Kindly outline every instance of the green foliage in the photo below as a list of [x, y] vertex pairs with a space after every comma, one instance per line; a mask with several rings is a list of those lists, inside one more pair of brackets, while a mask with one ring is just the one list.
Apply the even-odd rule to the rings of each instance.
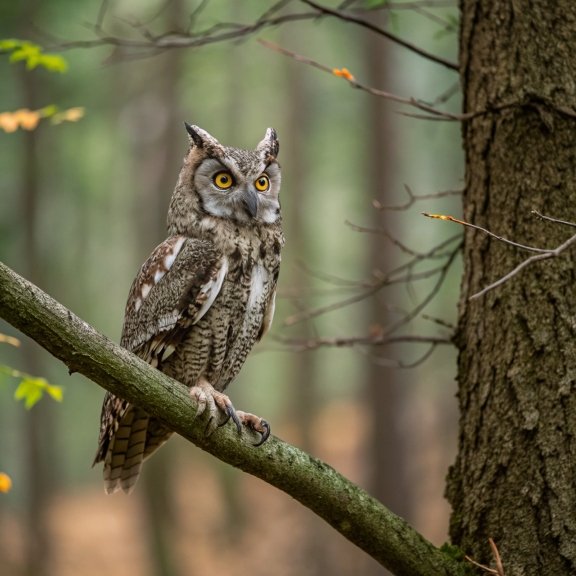
[[44, 53], [42, 47], [31, 42], [14, 39], [0, 40], [0, 54], [4, 53], [9, 54], [9, 62], [13, 63], [20, 62], [24, 62], [27, 69], [32, 70], [41, 67], [51, 72], [65, 73], [68, 69], [68, 65], [66, 61], [62, 56]]
[[[14, 111], [8, 111], [0, 113], [0, 130], [9, 133], [14, 132], [19, 129], [28, 130], [34, 130], [42, 119], [50, 119], [51, 124], [59, 124], [63, 122], [76, 122], [84, 116], [84, 109], [80, 107], [71, 108], [66, 110], [60, 110], [57, 105], [52, 104], [37, 110], [31, 110], [24, 108]], [[24, 62], [27, 70], [33, 70], [40, 67], [52, 72], [66, 73], [69, 65], [62, 56], [44, 53], [42, 47], [32, 42], [14, 39], [0, 40], [0, 55], [9, 54], [8, 60], [12, 63]]]
[[56, 385], [50, 384], [46, 379], [39, 377], [35, 377], [3, 365], [0, 365], [0, 372], [11, 377], [18, 378], [20, 381], [14, 393], [14, 398], [24, 402], [26, 409], [30, 409], [46, 394], [56, 401], [61, 402], [63, 398], [63, 391], [61, 387]]

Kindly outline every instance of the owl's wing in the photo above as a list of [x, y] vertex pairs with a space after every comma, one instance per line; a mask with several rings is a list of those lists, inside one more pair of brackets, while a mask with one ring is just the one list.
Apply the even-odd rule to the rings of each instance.
[[[156, 368], [175, 350], [188, 328], [200, 320], [206, 313], [219, 293], [228, 268], [228, 260], [216, 250], [210, 242], [177, 235], [169, 238], [156, 248], [141, 268], [131, 287], [126, 308], [121, 344]], [[107, 392], [102, 408], [101, 426], [97, 453], [94, 464], [104, 460], [104, 475], [106, 491], [110, 493], [121, 487], [128, 492], [133, 485], [139, 473], [143, 459], [170, 437], [170, 431], [160, 429], [153, 435], [155, 424], [144, 411]]]
[[142, 267], [131, 288], [127, 303], [121, 341], [122, 345], [156, 367], [172, 353], [186, 329], [200, 320], [208, 310], [219, 293], [228, 268], [227, 259], [218, 252], [210, 242], [178, 235], [169, 238], [157, 247]]

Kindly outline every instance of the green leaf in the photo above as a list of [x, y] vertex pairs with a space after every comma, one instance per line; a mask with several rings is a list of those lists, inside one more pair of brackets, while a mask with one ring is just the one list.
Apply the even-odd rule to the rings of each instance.
[[63, 389], [59, 386], [50, 384], [45, 378], [37, 378], [25, 375], [21, 380], [14, 394], [15, 400], [23, 400], [27, 409], [32, 408], [43, 396], [45, 392], [56, 401], [61, 402], [63, 398]]
[[21, 43], [17, 40], [11, 39], [7, 39], [3, 40], [0, 40], [0, 52], [3, 51], [10, 51], [19, 46], [20, 44]]
[[45, 389], [48, 395], [52, 397], [55, 401], [62, 402], [63, 398], [63, 390], [60, 386], [54, 385], [52, 385], [47, 382], [46, 383]]
[[14, 395], [16, 400], [23, 400], [25, 405], [26, 409], [31, 409], [42, 397], [46, 382], [43, 378], [23, 378], [17, 388]]
[[9, 52], [9, 62], [14, 63], [22, 61], [28, 70], [32, 70], [38, 67], [42, 67], [51, 72], [65, 73], [68, 69], [68, 65], [66, 61], [62, 56], [53, 54], [44, 54], [41, 46], [27, 41], [23, 41], [15, 39], [9, 39], [5, 40], [0, 40], [0, 53], [5, 52]]
[[55, 115], [59, 112], [59, 107], [53, 104], [43, 107], [42, 109], [38, 110], [38, 113], [44, 118], [49, 118]]
[[67, 72], [68, 68], [68, 63], [61, 56], [49, 54], [40, 54], [39, 64], [49, 71], [63, 73]]

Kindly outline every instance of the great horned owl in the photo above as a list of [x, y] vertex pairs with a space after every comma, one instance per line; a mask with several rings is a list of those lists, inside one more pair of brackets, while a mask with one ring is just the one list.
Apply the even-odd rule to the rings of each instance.
[[[131, 287], [126, 307], [121, 344], [158, 369], [189, 387], [202, 412], [208, 410], [208, 433], [231, 418], [241, 432], [243, 424], [261, 435], [258, 446], [268, 438], [271, 429], [266, 421], [252, 414], [236, 411], [224, 391], [240, 370], [250, 350], [269, 328], [274, 314], [276, 287], [284, 238], [282, 233], [279, 197], [281, 178], [277, 157], [279, 146], [275, 130], [268, 128], [264, 138], [252, 152], [221, 145], [215, 138], [199, 127], [186, 124], [190, 144], [168, 211], [168, 238], [154, 250], [141, 268]], [[94, 464], [104, 461], [105, 492], [131, 491], [139, 475], [143, 461], [173, 434], [163, 423], [122, 399], [107, 392], [102, 409], [99, 442]]]

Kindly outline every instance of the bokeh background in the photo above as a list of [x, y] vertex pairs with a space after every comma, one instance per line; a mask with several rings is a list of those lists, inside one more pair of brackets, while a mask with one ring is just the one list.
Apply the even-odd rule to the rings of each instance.
[[[144, 28], [156, 33], [186, 30], [196, 7], [195, 31], [223, 23], [252, 23], [276, 3], [262, 0], [112, 0], [103, 4], [95, 0], [25, 0], [0, 3], [0, 38], [30, 39], [67, 58], [67, 74], [32, 71], [0, 54], [0, 112], [57, 104], [58, 108], [84, 107], [82, 120], [54, 125], [44, 121], [35, 131], [0, 132], [0, 260], [34, 282], [104, 334], [118, 341], [128, 289], [141, 263], [164, 236], [166, 209], [188, 143], [183, 120], [200, 125], [226, 144], [252, 148], [271, 125], [279, 132], [283, 173], [282, 205], [287, 240], [279, 286], [280, 297], [273, 332], [255, 349], [229, 392], [235, 406], [267, 417], [275, 434], [321, 458], [381, 499], [436, 544], [446, 541], [449, 510], [443, 496], [444, 479], [456, 447], [455, 355], [453, 347], [411, 343], [384, 347], [355, 345], [304, 351], [297, 341], [310, 343], [319, 338], [350, 338], [382, 333], [397, 322], [396, 335], [448, 337], [455, 322], [460, 270], [457, 257], [448, 267], [446, 256], [423, 260], [392, 276], [394, 284], [373, 290], [390, 273], [458, 233], [454, 225], [423, 218], [422, 211], [458, 214], [458, 194], [434, 194], [461, 189], [463, 169], [459, 123], [418, 119], [405, 114], [417, 111], [352, 88], [345, 80], [292, 60], [256, 42], [261, 37], [334, 68], [347, 67], [362, 83], [457, 112], [460, 106], [457, 74], [356, 25], [333, 18], [299, 20], [235, 41], [145, 55], [109, 45], [62, 49], [62, 43], [95, 39], [94, 26], [104, 5], [104, 29], [118, 37], [142, 38]], [[29, 411], [13, 398], [18, 379], [0, 375], [0, 470], [13, 478], [13, 490], [0, 496], [0, 573], [4, 576], [140, 575], [189, 576], [198, 574], [307, 575], [385, 574], [384, 570], [288, 496], [220, 462], [176, 437], [148, 462], [133, 495], [104, 495], [100, 469], [92, 469], [104, 390], [79, 375], [69, 376], [64, 366], [1, 320], [0, 332], [22, 339], [18, 349], [0, 343], [0, 364], [43, 377], [65, 389], [62, 403], [45, 398]], [[432, 53], [457, 61], [457, 9], [453, 1], [348, 2], [350, 9], [387, 5], [363, 16]], [[310, 8], [295, 0], [284, 11], [311, 12]], [[432, 197], [411, 203], [405, 185], [415, 194]], [[381, 210], [378, 206], [404, 206], [403, 210]], [[447, 270], [441, 286], [436, 268]]]

